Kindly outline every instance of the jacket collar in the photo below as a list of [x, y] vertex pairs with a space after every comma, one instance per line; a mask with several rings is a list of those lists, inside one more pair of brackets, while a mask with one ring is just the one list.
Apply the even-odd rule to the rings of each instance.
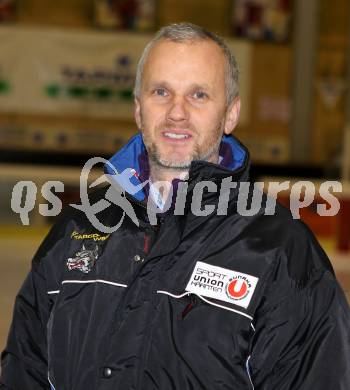
[[[147, 152], [140, 133], [131, 138], [127, 144], [113, 156], [105, 166], [105, 172], [115, 178], [119, 185], [130, 195], [138, 201], [143, 201], [147, 199], [148, 195], [148, 187], [146, 183], [149, 177], [148, 158]], [[248, 180], [249, 158], [249, 152], [233, 135], [228, 136], [223, 136], [220, 148], [220, 160], [219, 164], [210, 163], [205, 161], [193, 161], [190, 167], [188, 181], [190, 191], [199, 181], [219, 181], [230, 176], [236, 181]]]

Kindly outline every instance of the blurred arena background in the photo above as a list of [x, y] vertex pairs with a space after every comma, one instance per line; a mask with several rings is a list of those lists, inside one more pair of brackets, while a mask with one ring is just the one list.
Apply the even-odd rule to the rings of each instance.
[[[137, 60], [145, 44], [159, 27], [174, 22], [187, 21], [199, 24], [226, 37], [237, 57], [241, 70], [241, 93], [243, 108], [240, 124], [235, 133], [250, 149], [253, 162], [252, 179], [262, 181], [309, 180], [315, 183], [316, 193], [323, 180], [342, 181], [343, 191], [337, 194], [341, 204], [340, 212], [335, 217], [320, 217], [317, 213], [317, 199], [302, 211], [302, 219], [311, 227], [331, 259], [341, 284], [350, 300], [350, 98], [349, 90], [350, 72], [350, 2], [345, 0], [62, 0], [55, 2], [44, 0], [0, 0], [0, 311], [0, 350], [5, 344], [15, 296], [29, 269], [32, 256], [55, 218], [43, 217], [38, 204], [47, 202], [43, 184], [51, 179], [64, 182], [64, 192], [57, 193], [63, 203], [79, 203], [79, 174], [84, 163], [92, 156], [110, 157], [136, 131], [132, 113], [133, 104], [132, 91]], [[11, 209], [11, 199], [14, 186], [21, 180], [32, 181], [37, 189], [37, 196], [29, 216], [29, 225], [23, 225], [19, 214]], [[279, 197], [288, 207], [289, 195], [288, 190]], [[93, 174], [98, 177], [100, 173], [97, 169]]]

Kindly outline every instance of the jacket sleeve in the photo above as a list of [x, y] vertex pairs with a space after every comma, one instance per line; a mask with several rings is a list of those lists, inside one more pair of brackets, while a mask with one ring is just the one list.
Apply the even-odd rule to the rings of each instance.
[[[255, 331], [248, 366], [255, 390], [345, 390], [350, 389], [350, 318], [348, 305], [345, 297], [331, 269], [322, 267], [313, 271], [305, 285], [298, 285], [295, 281], [281, 278], [284, 286], [275, 281], [270, 281], [270, 292], [274, 297], [269, 304], [264, 306], [257, 314]], [[300, 258], [293, 261], [301, 261]]]
[[47, 298], [45, 295], [45, 280], [39, 269], [39, 264], [33, 262], [32, 269], [26, 279], [16, 298], [14, 309], [13, 319], [6, 347], [2, 354], [1, 386], [1, 389], [21, 390], [38, 389], [49, 389], [47, 374], [46, 333], [46, 319], [48, 315]]
[[6, 347], [1, 356], [1, 366], [0, 389], [9, 390], [34, 390], [50, 389], [48, 378], [47, 343], [47, 336], [46, 325], [48, 321], [52, 304], [48, 295], [46, 262], [54, 257], [52, 247], [61, 251], [62, 240], [57, 237], [57, 232], [59, 229], [56, 225], [50, 232], [38, 250], [32, 262], [32, 267], [21, 288], [15, 300], [13, 317]]

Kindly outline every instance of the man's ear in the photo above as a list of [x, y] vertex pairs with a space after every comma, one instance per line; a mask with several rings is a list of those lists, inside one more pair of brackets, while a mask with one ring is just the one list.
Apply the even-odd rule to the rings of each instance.
[[227, 112], [226, 117], [224, 131], [225, 135], [229, 135], [237, 125], [239, 119], [240, 109], [241, 104], [239, 96], [234, 99], [234, 100], [231, 104]]
[[141, 130], [141, 108], [139, 99], [136, 97], [135, 96], [134, 103], [134, 115], [135, 121], [139, 130]]

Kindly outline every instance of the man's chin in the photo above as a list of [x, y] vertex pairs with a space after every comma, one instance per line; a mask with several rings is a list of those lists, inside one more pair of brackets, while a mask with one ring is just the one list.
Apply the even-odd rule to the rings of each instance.
[[175, 153], [174, 150], [169, 150], [164, 149], [161, 151], [154, 145], [148, 148], [148, 154], [151, 161], [159, 167], [165, 169], [184, 170], [188, 170], [194, 158], [194, 154], [190, 151], [186, 154], [186, 150], [177, 150]]
[[181, 170], [185, 169], [189, 169], [192, 161], [194, 159], [190, 158], [191, 159], [187, 158], [188, 159], [182, 158], [174, 158], [164, 157], [162, 156], [158, 158], [157, 157], [156, 164], [163, 168]]
[[181, 161], [167, 160], [159, 159], [157, 162], [158, 165], [163, 168], [169, 169], [180, 170], [189, 169], [191, 164], [191, 161]]

